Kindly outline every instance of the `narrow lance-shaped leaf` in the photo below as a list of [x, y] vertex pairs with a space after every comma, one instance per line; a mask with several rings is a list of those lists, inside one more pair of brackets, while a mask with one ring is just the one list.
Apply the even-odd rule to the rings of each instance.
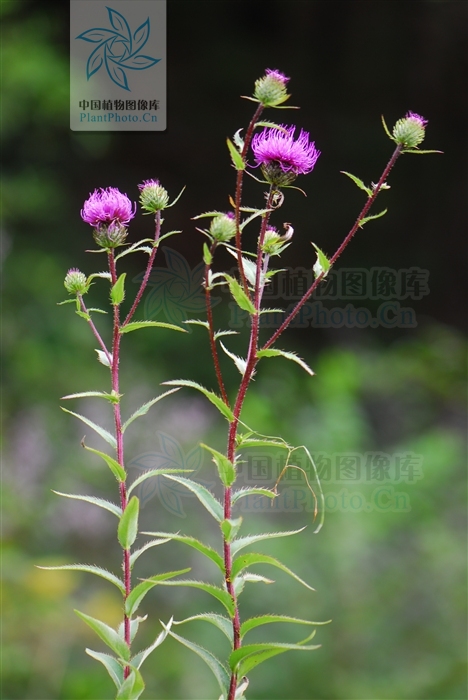
[[220, 525], [221, 530], [227, 542], [231, 542], [236, 535], [239, 530], [242, 523], [242, 517], [235, 519], [226, 519], [221, 522]]
[[222, 504], [213, 496], [213, 494], [200, 484], [189, 479], [170, 475], [166, 475], [166, 478], [178, 482], [185, 486], [196, 495], [199, 500], [213, 517], [220, 522], [224, 519], [224, 512]]
[[[223, 604], [231, 617], [234, 617], [235, 611], [233, 599], [227, 591], [214, 585], [203, 582], [190, 580], [164, 581], [163, 580], [155, 582], [161, 585], [172, 586], [185, 586], [199, 589], [211, 595]], [[152, 579], [147, 580], [151, 581]]]
[[110, 393], [94, 391], [90, 391], [88, 392], [81, 392], [64, 396], [60, 398], [63, 400], [68, 399], [93, 397], [106, 399], [112, 403], [119, 403], [120, 399], [120, 395], [113, 392]]
[[122, 273], [117, 280], [114, 286], [112, 287], [110, 295], [111, 297], [111, 301], [114, 306], [121, 304], [125, 297], [125, 291], [124, 287], [125, 283], [126, 273]]
[[125, 325], [120, 328], [120, 333], [122, 334], [131, 332], [142, 328], [153, 327], [158, 327], [183, 332], [187, 332], [186, 330], [178, 326], [171, 324], [163, 322], [149, 321], [138, 321], [136, 322], [132, 322]]
[[200, 446], [212, 454], [213, 460], [217, 467], [219, 476], [224, 486], [229, 487], [233, 484], [236, 479], [236, 472], [233, 464], [226, 456], [214, 449], [201, 442]]
[[233, 632], [232, 621], [221, 615], [214, 613], [202, 613], [184, 619], [179, 621], [174, 621], [173, 625], [179, 625], [194, 621], [204, 621], [208, 622], [222, 631], [225, 636], [232, 642], [233, 636]]
[[165, 539], [153, 540], [147, 543], [143, 546], [137, 550], [132, 553], [130, 557], [130, 567], [133, 568], [136, 560], [147, 550], [155, 546], [166, 543], [170, 541], [170, 537]]
[[386, 214], [387, 213], [387, 209], [385, 209], [378, 214], [365, 217], [360, 220], [358, 225], [362, 228], [367, 222], [376, 219], [380, 218]]
[[64, 493], [52, 490], [54, 494], [55, 493], [64, 497], [77, 500], [85, 501], [98, 506], [102, 508], [107, 510], [115, 515], [119, 518], [121, 517], [122, 513], [120, 506], [104, 499], [99, 498], [85, 495], [69, 494]]
[[89, 419], [84, 416], [68, 410], [63, 407], [60, 407], [63, 411], [78, 418], [79, 419], [94, 430], [115, 449], [117, 446], [115, 437], [106, 430]]
[[288, 616], [278, 615], [265, 615], [257, 617], [251, 618], [242, 623], [240, 633], [242, 638], [251, 630], [259, 626], [272, 623], [290, 623], [302, 625], [308, 625], [315, 626], [329, 624], [331, 620], [319, 622], [310, 621]]
[[129, 676], [125, 679], [116, 696], [116, 700], [138, 700], [145, 687], [141, 674], [136, 668], [132, 668]]
[[232, 504], [244, 497], [248, 497], [252, 495], [256, 495], [263, 496], [268, 498], [273, 499], [277, 497], [277, 493], [269, 489], [258, 487], [245, 487], [235, 491], [232, 495]]
[[169, 539], [183, 543], [197, 550], [215, 563], [223, 574], [224, 572], [224, 562], [219, 553], [209, 546], [190, 536], [180, 535], [178, 533], [156, 532], [143, 532], [142, 534], [155, 537], [160, 537]]
[[312, 369], [308, 366], [306, 362], [296, 355], [295, 353], [272, 348], [262, 349], [257, 352], [257, 358], [268, 357], [276, 357], [280, 356], [284, 358], [295, 362], [301, 366], [306, 372], [312, 376], [315, 374]]
[[269, 564], [282, 570], [310, 590], [315, 590], [292, 571], [276, 559], [270, 556], [257, 553], [248, 553], [239, 557], [234, 561], [231, 572], [232, 578], [235, 578], [240, 572], [249, 567], [256, 564]]
[[94, 651], [86, 647], [85, 651], [88, 655], [102, 663], [106, 669], [117, 688], [120, 688], [123, 681], [123, 668], [116, 658], [108, 654]]
[[315, 631], [305, 640], [298, 644], [269, 643], [244, 646], [232, 653], [230, 659], [231, 667], [236, 670], [239, 676], [243, 676], [247, 674], [254, 668], [267, 659], [284, 652], [293, 650], [302, 651], [309, 651], [318, 649], [322, 645], [306, 645], [306, 642], [311, 640], [315, 635]]
[[252, 302], [236, 279], [227, 274], [224, 275], [229, 287], [231, 293], [238, 306], [242, 309], [253, 315], [257, 313], [257, 312]]
[[350, 178], [361, 190], [365, 191], [368, 195], [370, 198], [373, 194], [373, 193], [372, 189], [367, 187], [360, 178], [357, 177], [348, 172], [344, 171], [339, 171], [343, 174], [344, 174]]
[[37, 566], [36, 568], [47, 570], [79, 571], [94, 574], [112, 583], [123, 593], [125, 593], [125, 587], [122, 580], [110, 572], [100, 567], [90, 565], [74, 564], [72, 565], [50, 566]]
[[130, 651], [128, 646], [116, 631], [103, 622], [77, 610], [74, 611], [85, 623], [89, 625], [106, 644], [125, 661], [130, 660]]
[[260, 534], [254, 535], [250, 535], [234, 540], [231, 545], [231, 552], [233, 557], [238, 551], [248, 546], [257, 542], [282, 537], [292, 536], [301, 532], [306, 528], [304, 527], [297, 530], [291, 531], [284, 531]]
[[125, 509], [121, 517], [118, 528], [118, 540], [124, 550], [130, 549], [136, 539], [138, 531], [139, 499], [134, 495], [127, 504]]
[[168, 572], [154, 576], [150, 579], [145, 580], [133, 588], [125, 603], [125, 611], [127, 616], [131, 617], [137, 610], [141, 602], [148, 592], [150, 590], [156, 585], [167, 579], [189, 572], [190, 568], [181, 570]]
[[90, 447], [86, 446], [82, 440], [82, 446], [87, 450], [101, 457], [106, 463], [116, 478], [120, 482], [124, 482], [127, 476], [124, 468], [113, 458], [105, 453]]
[[164, 626], [164, 631], [159, 634], [154, 643], [142, 651], [136, 654], [132, 659], [132, 665], [139, 669], [145, 660], [152, 652], [155, 649], [164, 641], [172, 624], [172, 617], [166, 626]]
[[236, 170], [244, 170], [246, 166], [243, 160], [241, 155], [230, 139], [228, 137], [227, 142], [228, 148], [230, 153], [233, 164]]
[[247, 366], [247, 361], [231, 352], [226, 348], [222, 342], [220, 342], [220, 345], [225, 354], [232, 359], [236, 367], [242, 376], [244, 376]]
[[312, 244], [316, 251], [317, 255], [317, 260], [313, 267], [315, 278], [319, 277], [321, 274], [325, 277], [328, 272], [330, 268], [330, 262], [326, 256], [316, 244], [312, 242]]
[[226, 419], [231, 423], [234, 419], [234, 415], [229, 406], [227, 406], [221, 398], [198, 383], [188, 380], [178, 379], [180, 380], [172, 380], [163, 382], [164, 385], [175, 386], [184, 386], [196, 389], [205, 395], [211, 403], [213, 403]]
[[213, 258], [212, 254], [206, 242], [203, 245], [203, 259], [205, 264], [207, 265], [211, 265]]
[[152, 406], [167, 396], [178, 391], [180, 389], [176, 388], [168, 391], [151, 400], [144, 404], [132, 414], [130, 418], [126, 421], [122, 427], [122, 432], [124, 432], [131, 423], [137, 418], [146, 414]]
[[129, 488], [127, 494], [128, 495], [139, 485], [146, 480], [155, 476], [171, 474], [176, 473], [189, 473], [193, 471], [189, 469], [155, 469], [151, 470], [148, 470], [134, 481]]
[[223, 694], [223, 697], [227, 697], [227, 695], [230, 679], [227, 670], [217, 657], [207, 650], [200, 646], [170, 631], [169, 634], [182, 644], [193, 651], [205, 661], [213, 673]]

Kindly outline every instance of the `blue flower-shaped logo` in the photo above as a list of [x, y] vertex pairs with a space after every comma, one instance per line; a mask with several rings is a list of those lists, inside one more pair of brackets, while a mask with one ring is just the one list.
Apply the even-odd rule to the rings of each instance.
[[104, 64], [110, 78], [115, 84], [124, 89], [130, 91], [125, 70], [144, 70], [151, 67], [161, 60], [139, 53], [147, 42], [150, 34], [150, 22], [148, 17], [146, 21], [132, 33], [128, 23], [122, 14], [107, 6], [110, 22], [112, 29], [100, 28], [91, 28], [75, 38], [99, 45], [91, 52], [87, 62], [87, 77], [88, 81]]

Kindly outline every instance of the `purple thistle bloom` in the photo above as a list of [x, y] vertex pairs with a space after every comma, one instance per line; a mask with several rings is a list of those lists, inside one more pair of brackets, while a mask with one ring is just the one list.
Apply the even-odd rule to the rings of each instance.
[[266, 69], [266, 76], [267, 76], [276, 80], [282, 83], [284, 86], [289, 82], [290, 78], [285, 76], [284, 74], [279, 71], [275, 69]]
[[406, 119], [410, 119], [416, 122], [423, 128], [427, 125], [428, 121], [421, 116], [417, 114], [410, 111], [409, 110], [405, 117]]
[[[286, 127], [282, 126], [286, 131], [273, 128], [266, 128], [260, 133], [255, 135], [252, 141], [252, 148], [257, 164], [261, 166], [266, 178], [274, 184], [288, 184], [300, 174], [306, 174], [312, 171], [320, 154], [313, 142], [309, 143], [309, 133], [301, 129], [299, 136], [295, 141], [294, 136], [296, 126]], [[281, 177], [281, 173], [287, 175], [287, 181]], [[271, 180], [273, 175], [275, 181]]]
[[127, 196], [123, 194], [116, 188], [109, 187], [96, 189], [85, 202], [81, 211], [81, 216], [84, 221], [95, 227], [101, 224], [115, 224], [126, 225], [135, 216], [136, 210], [136, 204], [133, 205]]
[[138, 185], [138, 190], [142, 191], [147, 187], [157, 187], [160, 185], [159, 180], [149, 179], [151, 180], [147, 180], [143, 181], [143, 183]]

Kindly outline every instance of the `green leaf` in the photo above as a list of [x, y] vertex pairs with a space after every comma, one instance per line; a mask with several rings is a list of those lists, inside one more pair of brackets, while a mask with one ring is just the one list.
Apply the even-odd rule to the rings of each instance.
[[425, 154], [430, 154], [435, 153], [442, 154], [445, 152], [438, 150], [421, 150], [417, 148], [413, 149], [404, 149], [400, 152], [403, 154], [404, 153]]
[[183, 332], [187, 332], [186, 330], [175, 325], [162, 322], [150, 321], [142, 321], [136, 322], [129, 323], [125, 325], [120, 328], [120, 333], [122, 334], [131, 332], [142, 328], [153, 327], [159, 327], [173, 330]]
[[123, 669], [115, 657], [108, 654], [94, 651], [86, 647], [85, 651], [88, 655], [102, 663], [105, 667], [117, 688], [120, 688], [123, 681]]
[[111, 301], [114, 306], [121, 304], [125, 297], [125, 291], [124, 287], [125, 283], [126, 273], [122, 273], [119, 277], [116, 282], [113, 286], [111, 290], [110, 295]]
[[226, 456], [214, 449], [203, 443], [200, 443], [200, 446], [212, 454], [214, 463], [216, 464], [221, 481], [225, 487], [229, 487], [236, 481], [236, 472], [233, 464]]
[[330, 268], [330, 263], [327, 257], [315, 243], [312, 243], [316, 251], [317, 255], [317, 260], [313, 267], [313, 270], [316, 278], [321, 275], [326, 276]]
[[138, 532], [139, 500], [135, 495], [128, 502], [119, 522], [118, 529], [118, 540], [124, 550], [129, 550], [133, 544], [137, 536]]
[[82, 392], [68, 395], [61, 397], [64, 401], [66, 399], [83, 398], [94, 397], [101, 398], [105, 399], [112, 403], [120, 403], [120, 396], [114, 393], [110, 393], [93, 391], [88, 392]]
[[141, 583], [134, 587], [125, 602], [125, 613], [129, 618], [135, 613], [146, 594], [156, 585], [167, 579], [189, 572], [190, 568], [181, 570], [168, 572], [154, 576], [149, 579], [146, 579]]
[[221, 337], [238, 334], [238, 332], [237, 331], [227, 330], [222, 330], [215, 332], [214, 337], [215, 341]]
[[79, 419], [94, 430], [116, 450], [117, 445], [115, 437], [106, 430], [89, 419], [81, 415], [64, 408], [65, 407], [60, 407], [63, 411], [78, 418]]
[[88, 313], [78, 310], [76, 310], [75, 313], [80, 317], [88, 321], [90, 320], [90, 316]]
[[158, 636], [153, 644], [148, 647], [144, 650], [136, 654], [132, 659], [132, 665], [139, 669], [148, 656], [152, 653], [152, 651], [158, 647], [166, 638], [172, 623], [172, 617], [167, 626], [164, 626], [164, 630]]
[[229, 289], [233, 297], [237, 304], [241, 309], [246, 311], [253, 315], [257, 313], [257, 312], [252, 302], [236, 279], [227, 274], [224, 275], [229, 287]]
[[272, 580], [263, 576], [251, 573], [245, 573], [244, 575], [236, 577], [233, 582], [236, 597], [239, 597], [243, 590], [246, 582], [272, 584], [276, 581]]
[[306, 645], [306, 642], [311, 640], [315, 635], [315, 631], [301, 643], [295, 644], [269, 643], [246, 645], [232, 652], [230, 656], [230, 668], [240, 676], [244, 676], [248, 673], [255, 667], [272, 656], [291, 650], [298, 650], [307, 651], [319, 649], [321, 645]]
[[235, 519], [227, 519], [223, 520], [220, 524], [221, 530], [223, 534], [226, 541], [230, 543], [236, 535], [239, 530], [243, 520], [242, 517]]
[[283, 448], [287, 450], [291, 449], [291, 447], [288, 443], [275, 440], [271, 439], [265, 439], [245, 438], [241, 437], [237, 445], [237, 449], [242, 449], [246, 447], [270, 447]]
[[307, 364], [307, 363], [297, 356], [295, 353], [276, 349], [269, 348], [267, 349], [262, 349], [257, 352], [257, 358], [268, 357], [273, 357], [280, 356], [284, 358], [295, 362], [301, 366], [306, 372], [312, 376], [314, 376], [314, 372]]
[[102, 640], [121, 658], [125, 661], [130, 660], [130, 649], [126, 643], [115, 630], [103, 622], [85, 614], [75, 609], [75, 613], [87, 624], [91, 627]]
[[138, 700], [145, 687], [142, 677], [138, 669], [132, 669], [129, 675], [120, 688], [116, 696], [116, 700]]
[[147, 543], [143, 546], [137, 550], [132, 553], [130, 557], [130, 568], [133, 568], [135, 561], [147, 550], [152, 547], [168, 542], [170, 538], [167, 539], [153, 540]]
[[224, 697], [227, 697], [228, 687], [229, 689], [230, 678], [227, 670], [217, 657], [207, 650], [200, 646], [170, 631], [169, 634], [175, 639], [201, 657], [209, 667], [213, 673], [219, 685]]
[[242, 152], [244, 145], [244, 140], [241, 136], [240, 134], [243, 129], [241, 128], [236, 131], [233, 137], [234, 142], [240, 152]]
[[209, 325], [207, 321], [205, 321], [197, 319], [189, 319], [182, 322], [186, 324], [196, 325], [204, 327], [209, 330]]
[[232, 642], [233, 636], [233, 632], [232, 621], [221, 615], [213, 613], [201, 613], [203, 614], [198, 614], [179, 621], [174, 621], [173, 625], [179, 625], [187, 622], [199, 620], [208, 622], [212, 624], [223, 632], [230, 642]]
[[220, 342], [221, 347], [227, 356], [231, 358], [241, 375], [243, 376], [245, 373], [247, 365], [247, 361], [244, 359], [232, 353], [226, 348], [222, 342]]
[[344, 171], [339, 171], [343, 174], [344, 174], [350, 178], [359, 188], [367, 193], [370, 198], [373, 194], [373, 193], [372, 189], [367, 187], [363, 182], [362, 180], [348, 172]]
[[360, 220], [358, 225], [361, 228], [369, 221], [380, 218], [386, 214], [387, 213], [387, 209], [382, 210], [379, 214], [367, 216]]
[[224, 575], [224, 562], [219, 553], [209, 546], [190, 536], [180, 535], [178, 533], [156, 532], [143, 532], [142, 534], [155, 537], [161, 537], [184, 543], [192, 547], [200, 552], [213, 561], [218, 567]]
[[177, 581], [163, 581], [155, 582], [161, 585], [172, 586], [184, 586], [196, 588], [207, 592], [223, 604], [231, 617], [234, 617], [235, 609], [233, 599], [227, 591], [216, 586], [204, 582], [189, 580], [179, 580]]
[[54, 494], [55, 493], [64, 497], [72, 499], [85, 501], [98, 506], [111, 512], [119, 518], [120, 518], [122, 514], [122, 510], [118, 505], [103, 499], [84, 495], [68, 494], [52, 490]]
[[199, 500], [213, 517], [220, 522], [224, 519], [224, 510], [222, 504], [217, 500], [213, 494], [200, 484], [191, 480], [181, 477], [167, 475], [166, 478], [173, 480], [185, 486], [196, 495]]
[[227, 142], [228, 148], [230, 153], [233, 164], [236, 170], [243, 170], [247, 167], [243, 160], [241, 155], [230, 139], [228, 137]]
[[213, 259], [213, 255], [210, 251], [209, 247], [206, 242], [203, 245], [203, 260], [206, 266], [207, 265], [211, 265]]
[[116, 460], [105, 453], [95, 449], [87, 446], [82, 441], [82, 446], [87, 450], [101, 457], [107, 464], [116, 478], [120, 482], [124, 482], [126, 479], [126, 471]]
[[162, 384], [172, 386], [184, 386], [196, 389], [205, 395], [211, 403], [216, 406], [225, 418], [230, 422], [234, 421], [234, 415], [229, 407], [221, 398], [198, 383], [188, 380], [178, 379], [180, 380], [172, 380], [163, 382]]
[[251, 495], [258, 495], [267, 497], [273, 499], [277, 497], [277, 494], [273, 491], [269, 489], [258, 487], [245, 487], [235, 491], [232, 495], [232, 505], [241, 498], [250, 496]]
[[123, 433], [126, 429], [135, 419], [148, 413], [149, 409], [155, 404], [162, 399], [171, 394], [179, 391], [179, 387], [168, 391], [151, 400], [144, 404], [132, 414], [130, 418], [123, 424], [122, 429]]
[[286, 129], [282, 126], [270, 121], [260, 121], [255, 123], [255, 128], [260, 126], [269, 128], [276, 129], [285, 133], [288, 133]]
[[[130, 638], [132, 642], [138, 632], [139, 624], [147, 619], [147, 614], [143, 617], [137, 617], [130, 620]], [[125, 622], [123, 621], [119, 624], [118, 631], [119, 635], [125, 640]]]
[[154, 476], [171, 474], [176, 473], [189, 473], [193, 471], [188, 469], [152, 469], [154, 470], [149, 470], [144, 473], [133, 482], [127, 492], [128, 497], [132, 491], [140, 484], [145, 481], [145, 480]]
[[234, 561], [231, 572], [231, 576], [233, 579], [246, 568], [256, 564], [269, 564], [280, 569], [295, 579], [311, 591], [316, 590], [305, 582], [291, 570], [276, 559], [270, 556], [256, 553], [248, 553], [239, 557]]
[[158, 246], [161, 242], [161, 241], [169, 237], [182, 233], [182, 231], [180, 230], [173, 230], [159, 237], [157, 244]]
[[113, 574], [100, 567], [89, 565], [75, 564], [73, 565], [49, 566], [37, 566], [36, 568], [47, 570], [61, 570], [80, 571], [88, 573], [92, 573], [116, 585], [123, 594], [125, 593], [125, 587], [123, 581]]
[[310, 625], [314, 626], [328, 624], [331, 620], [324, 622], [315, 622], [287, 616], [279, 615], [264, 615], [257, 617], [251, 618], [242, 623], [240, 631], [241, 638], [245, 636], [246, 633], [255, 628], [266, 624], [279, 622], [286, 623], [291, 623], [305, 625]]
[[102, 350], [98, 349], [95, 349], [95, 353], [96, 352], [98, 357], [98, 361], [103, 365], [110, 368], [112, 364], [112, 358], [111, 354], [108, 354]]
[[[255, 287], [256, 279], [256, 271], [257, 267], [256, 262], [247, 258], [242, 256], [242, 263], [245, 276], [252, 287]], [[238, 259], [237, 251], [234, 249], [228, 248], [228, 251], [237, 261]], [[250, 221], [253, 217], [252, 216], [248, 218]], [[244, 226], [247, 222], [246, 220]], [[241, 225], [241, 229], [243, 228]]]
[[234, 555], [243, 548], [257, 542], [282, 537], [291, 536], [301, 532], [306, 528], [305, 527], [292, 531], [284, 531], [260, 534], [254, 535], [250, 535], [234, 540], [231, 545], [231, 554]]

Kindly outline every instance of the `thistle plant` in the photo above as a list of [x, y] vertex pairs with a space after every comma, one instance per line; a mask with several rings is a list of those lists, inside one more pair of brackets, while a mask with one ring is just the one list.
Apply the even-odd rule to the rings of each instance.
[[[288, 78], [277, 70], [268, 70], [255, 84], [254, 96], [245, 98], [256, 103], [255, 111], [244, 132], [240, 128], [227, 144], [236, 177], [229, 211], [207, 211], [194, 218], [209, 221], [205, 228], [198, 229], [206, 239], [203, 250], [206, 319], [190, 319], [185, 323], [201, 326], [207, 331], [217, 389], [206, 388], [188, 377], [163, 382], [171, 388], [148, 402], [122, 422], [119, 364], [123, 335], [147, 327], [161, 327], [181, 332], [184, 328], [161, 322], [134, 319], [147, 284], [160, 241], [178, 231], [161, 234], [163, 210], [174, 203], [157, 179], [139, 184], [141, 208], [156, 219], [154, 237], [127, 244], [128, 225], [135, 214], [135, 205], [114, 187], [94, 192], [83, 206], [82, 219], [93, 227], [98, 252], [107, 256], [108, 271], [86, 275], [75, 268], [66, 273], [65, 286], [78, 315], [88, 324], [97, 341], [98, 360], [110, 370], [110, 388], [106, 391], [89, 391], [65, 396], [68, 401], [90, 396], [110, 404], [114, 414], [113, 435], [84, 416], [63, 408], [104, 437], [116, 454], [110, 455], [83, 444], [84, 448], [102, 458], [117, 479], [120, 505], [89, 496], [66, 494], [61, 496], [84, 500], [111, 511], [118, 519], [117, 538], [122, 550], [123, 579], [97, 566], [79, 564], [49, 568], [78, 570], [93, 573], [116, 585], [123, 596], [123, 621], [116, 631], [101, 621], [76, 611], [111, 650], [113, 655], [87, 649], [87, 653], [102, 663], [117, 686], [117, 698], [137, 699], [145, 689], [140, 670], [143, 661], [169, 635], [199, 655], [211, 669], [221, 689], [220, 700], [244, 700], [250, 672], [261, 663], [288, 650], [313, 651], [320, 645], [310, 644], [320, 623], [295, 617], [288, 610], [262, 611], [259, 616], [243, 620], [240, 597], [248, 583], [269, 584], [274, 582], [250, 569], [263, 564], [275, 567], [293, 578], [295, 585], [311, 586], [276, 558], [248, 548], [269, 539], [299, 535], [302, 530], [248, 534], [235, 510], [241, 500], [250, 496], [274, 500], [279, 488], [243, 487], [237, 486], [243, 450], [259, 447], [284, 450], [286, 458], [282, 476], [287, 469], [299, 469], [295, 462], [298, 450], [305, 452], [317, 476], [313, 485], [304, 476], [315, 498], [315, 533], [321, 529], [324, 511], [323, 496], [314, 462], [306, 446], [292, 446], [281, 437], [261, 434], [242, 420], [242, 408], [261, 359], [278, 358], [295, 362], [312, 377], [314, 372], [300, 356], [276, 347], [276, 343], [346, 248], [357, 231], [370, 221], [386, 213], [369, 213], [379, 193], [388, 188], [387, 179], [399, 156], [409, 153], [432, 153], [417, 148], [424, 139], [427, 120], [410, 111], [390, 132], [383, 119], [384, 130], [396, 147], [376, 184], [367, 185], [357, 176], [343, 171], [367, 196], [360, 213], [337, 250], [329, 257], [313, 242], [315, 281], [268, 339], [260, 341], [262, 315], [283, 313], [263, 306], [264, 289], [279, 270], [271, 264], [295, 239], [294, 225], [277, 219], [286, 195], [299, 196], [302, 191], [292, 183], [312, 173], [321, 154], [307, 132], [293, 125], [261, 120], [264, 109], [286, 109]], [[226, 446], [223, 452], [202, 442], [201, 446], [213, 460], [223, 489], [222, 502], [202, 484], [180, 473], [181, 469], [150, 469], [128, 485], [124, 451], [124, 433], [132, 422], [169, 394], [184, 388], [198, 390], [213, 404], [227, 422]], [[138, 534], [139, 501], [133, 490], [145, 480], [161, 474], [192, 492], [218, 525], [219, 545], [217, 549], [188, 534], [157, 530], [141, 533], [151, 538], [137, 550], [132, 549]], [[212, 596], [223, 612], [201, 612], [185, 619], [162, 622], [163, 630], [151, 646], [135, 654], [132, 650], [133, 639], [143, 618], [136, 615], [147, 592], [156, 585], [197, 588]], [[132, 568], [141, 554], [172, 539], [195, 549], [217, 569], [217, 583], [176, 577], [189, 572], [188, 568], [162, 573], [133, 584]], [[215, 330], [211, 293], [218, 287], [226, 287], [235, 303], [251, 319], [244, 356], [237, 355], [227, 347], [232, 330]], [[212, 624], [229, 640], [230, 652], [224, 659], [175, 632], [174, 627], [199, 620]], [[113, 323], [111, 342], [106, 343], [94, 322], [94, 315], [103, 310], [88, 307], [83, 299], [97, 281], [109, 284]], [[121, 313], [125, 295], [125, 273], [118, 274], [117, 265], [127, 254], [145, 253], [149, 259], [138, 292], [126, 315]], [[273, 623], [307, 626], [314, 631], [296, 643], [251, 643], [245, 639], [252, 630]], [[229, 357], [241, 375], [234, 391], [224, 380], [220, 352]], [[213, 270], [217, 252], [224, 247], [236, 261], [235, 274]], [[246, 175], [258, 182], [261, 207], [244, 203], [243, 186]], [[244, 244], [246, 228], [255, 229], [255, 248], [249, 251]]]

